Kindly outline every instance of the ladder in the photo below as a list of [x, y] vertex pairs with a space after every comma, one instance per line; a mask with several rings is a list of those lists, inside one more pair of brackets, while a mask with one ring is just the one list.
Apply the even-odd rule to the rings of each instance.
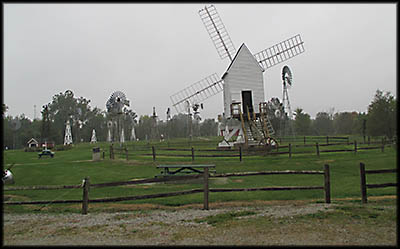
[[267, 137], [269, 137], [276, 133], [275, 132], [271, 123], [267, 115], [267, 111], [268, 109], [267, 104], [266, 102], [262, 102], [259, 107], [260, 111], [260, 119], [263, 125], [263, 130], [266, 134], [264, 135]]

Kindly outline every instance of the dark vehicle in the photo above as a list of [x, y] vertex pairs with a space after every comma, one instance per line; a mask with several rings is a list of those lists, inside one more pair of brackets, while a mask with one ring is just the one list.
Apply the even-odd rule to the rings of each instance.
[[53, 158], [55, 153], [50, 150], [46, 149], [42, 151], [43, 152], [38, 153], [39, 160], [42, 156], [51, 156], [49, 157]]

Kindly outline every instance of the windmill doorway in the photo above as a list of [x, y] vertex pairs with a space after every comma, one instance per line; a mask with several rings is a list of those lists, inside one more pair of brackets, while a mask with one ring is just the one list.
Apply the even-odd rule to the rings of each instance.
[[242, 91], [242, 99], [243, 113], [246, 114], [247, 117], [247, 110], [249, 110], [250, 114], [254, 112], [253, 111], [252, 91]]

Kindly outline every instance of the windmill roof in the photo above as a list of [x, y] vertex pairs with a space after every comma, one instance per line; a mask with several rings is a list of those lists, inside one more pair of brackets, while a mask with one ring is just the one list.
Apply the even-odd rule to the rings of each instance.
[[[224, 78], [227, 74], [233, 64], [236, 60], [238, 56], [238, 55], [242, 49], [246, 48], [251, 55], [249, 48], [248, 50], [248, 47], [244, 44], [246, 43], [242, 43], [242, 44], [238, 50], [234, 57], [230, 63], [228, 67], [224, 73], [221, 78], [224, 79]], [[263, 73], [266, 70], [262, 67], [261, 67], [254, 57], [253, 55], [253, 57], [257, 64], [260, 68]]]
[[38, 141], [33, 138], [31, 138], [27, 143], [27, 144], [34, 143], [38, 144]]

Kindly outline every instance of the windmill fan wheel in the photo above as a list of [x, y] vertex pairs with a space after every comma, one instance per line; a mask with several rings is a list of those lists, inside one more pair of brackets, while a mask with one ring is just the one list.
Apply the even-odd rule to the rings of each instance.
[[107, 110], [109, 112], [116, 113], [120, 113], [122, 112], [122, 108], [126, 105], [129, 106], [129, 102], [126, 98], [126, 96], [123, 92], [119, 91], [115, 91], [117, 92], [112, 93], [106, 104]]

